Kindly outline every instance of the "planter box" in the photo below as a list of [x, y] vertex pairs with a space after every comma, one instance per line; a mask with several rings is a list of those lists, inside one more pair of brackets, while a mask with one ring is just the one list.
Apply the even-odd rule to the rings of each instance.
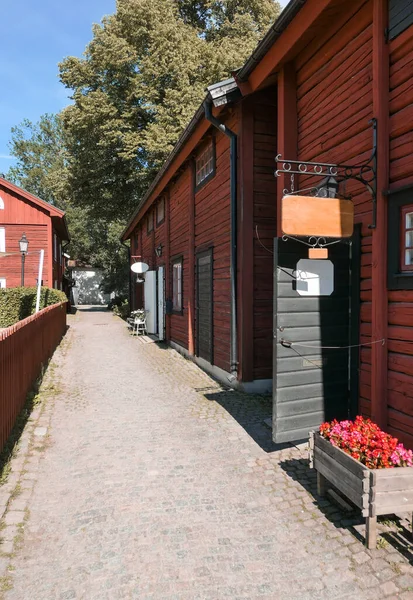
[[318, 494], [321, 496], [325, 495], [327, 482], [331, 483], [340, 491], [354, 504], [361, 509], [362, 514], [366, 519], [366, 544], [369, 549], [375, 548], [377, 539], [377, 516], [381, 515], [413, 511], [413, 467], [400, 467], [388, 469], [370, 469], [356, 460], [339, 448], [334, 446], [317, 432], [310, 432], [309, 448], [310, 460], [310, 467], [315, 468], [317, 472], [317, 482]]

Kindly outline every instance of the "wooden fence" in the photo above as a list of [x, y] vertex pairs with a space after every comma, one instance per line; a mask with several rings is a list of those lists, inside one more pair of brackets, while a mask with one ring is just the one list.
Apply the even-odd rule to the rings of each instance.
[[50, 358], [66, 331], [66, 303], [61, 303], [46, 308], [6, 329], [0, 331], [0, 450], [2, 449], [10, 434], [16, 419], [23, 407], [28, 393], [32, 388], [41, 372], [42, 368]]

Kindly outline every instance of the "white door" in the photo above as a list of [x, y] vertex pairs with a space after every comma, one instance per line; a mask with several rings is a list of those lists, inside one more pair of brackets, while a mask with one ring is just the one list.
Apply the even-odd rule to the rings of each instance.
[[148, 333], [155, 334], [157, 333], [156, 328], [156, 318], [157, 304], [156, 299], [157, 275], [157, 271], [148, 271], [145, 273], [144, 294], [145, 307], [146, 313], [146, 317], [147, 329]]
[[164, 328], [165, 330], [165, 298], [164, 271], [164, 267], [159, 267], [158, 270], [158, 334], [159, 340], [165, 340]]

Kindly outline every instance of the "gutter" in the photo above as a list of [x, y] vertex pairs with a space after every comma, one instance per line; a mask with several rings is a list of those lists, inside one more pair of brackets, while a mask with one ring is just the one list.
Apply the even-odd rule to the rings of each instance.
[[235, 384], [238, 379], [238, 341], [237, 318], [237, 135], [223, 123], [213, 116], [212, 111], [213, 101], [209, 94], [203, 104], [206, 119], [220, 131], [230, 138], [230, 245], [231, 249], [230, 256], [230, 275], [231, 297], [230, 344], [230, 380], [231, 384]]
[[282, 12], [278, 18], [241, 69], [236, 74], [236, 80], [241, 83], [246, 82], [252, 72], [278, 38], [279, 38], [307, 1], [305, 0], [291, 0]]

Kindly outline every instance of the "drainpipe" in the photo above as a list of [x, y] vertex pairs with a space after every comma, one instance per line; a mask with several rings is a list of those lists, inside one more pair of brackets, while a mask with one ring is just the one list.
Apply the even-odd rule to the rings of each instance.
[[128, 273], [128, 302], [130, 310], [132, 308], [131, 304], [132, 298], [132, 272], [130, 268], [131, 258], [131, 250], [130, 245], [126, 244], [124, 241], [120, 241], [122, 245], [127, 248], [128, 254], [128, 266], [129, 264]]
[[230, 244], [231, 248], [230, 257], [230, 274], [231, 296], [230, 349], [230, 380], [231, 384], [236, 384], [238, 377], [238, 356], [237, 321], [237, 135], [223, 123], [213, 116], [212, 111], [212, 101], [209, 96], [204, 103], [205, 118], [216, 128], [230, 138]]

